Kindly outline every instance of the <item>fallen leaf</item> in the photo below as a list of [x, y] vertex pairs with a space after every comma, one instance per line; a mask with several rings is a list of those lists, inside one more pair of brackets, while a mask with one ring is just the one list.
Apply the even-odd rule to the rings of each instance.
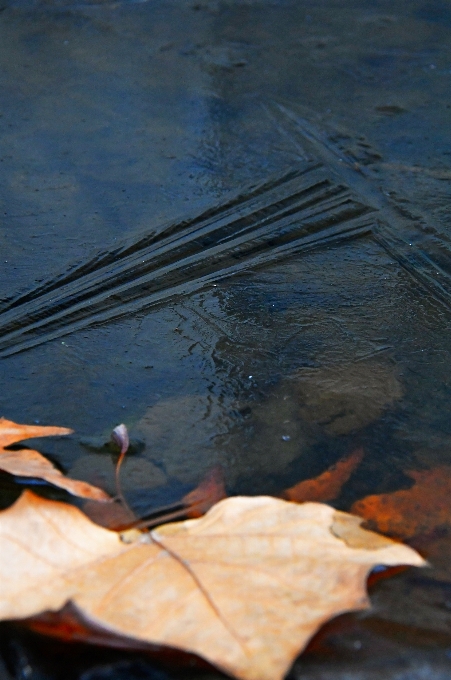
[[96, 524], [105, 528], [116, 531], [120, 531], [131, 526], [139, 522], [134, 512], [120, 501], [107, 503], [91, 499], [88, 499], [83, 502], [82, 507], [84, 514], [92, 520]]
[[446, 525], [451, 526], [451, 466], [443, 465], [430, 470], [410, 471], [406, 474], [416, 482], [411, 488], [390, 493], [369, 496], [356, 502], [350, 510], [371, 523], [371, 527], [391, 536], [406, 540], [421, 534], [428, 534], [440, 526]]
[[323, 502], [335, 499], [339, 494], [343, 486], [348, 480], [355, 469], [360, 463], [364, 454], [363, 448], [359, 448], [347, 456], [341, 459], [316, 478], [305, 480], [295, 485], [284, 491], [280, 496], [284, 499], [297, 502], [314, 501], [319, 501]]
[[247, 680], [277, 680], [283, 677], [295, 658], [325, 621], [343, 612], [369, 607], [365, 581], [372, 566], [403, 564], [422, 566], [425, 561], [412, 549], [359, 527], [360, 519], [319, 503], [296, 504], [269, 497], [238, 497], [221, 500], [204, 517], [161, 526], [150, 533], [140, 533], [138, 542], [125, 543], [118, 534], [94, 525], [78, 509], [65, 504], [41, 499], [27, 490], [14, 505], [0, 513], [0, 618], [23, 619], [47, 611], [58, 611], [69, 601], [95, 629], [137, 641], [194, 653], [228, 674]]
[[218, 465], [208, 472], [197, 487], [183, 497], [182, 502], [187, 509], [185, 514], [189, 518], [196, 518], [200, 517], [208, 511], [214, 504], [227, 497], [225, 487], [222, 467]]
[[36, 451], [31, 449], [9, 450], [5, 447], [24, 440], [38, 437], [71, 434], [72, 430], [60, 427], [21, 425], [0, 417], [0, 469], [12, 475], [24, 477], [40, 478], [77, 496], [105, 501], [111, 499], [104, 491], [85, 482], [71, 479], [66, 477], [47, 459]]
[[208, 471], [197, 487], [192, 490], [178, 501], [166, 506], [156, 507], [148, 514], [138, 518], [124, 502], [104, 503], [88, 500], [83, 505], [83, 512], [95, 523], [105, 528], [117, 531], [122, 531], [129, 528], [146, 529], [160, 525], [169, 521], [200, 517], [217, 502], [227, 497], [225, 489], [222, 467], [218, 465]]

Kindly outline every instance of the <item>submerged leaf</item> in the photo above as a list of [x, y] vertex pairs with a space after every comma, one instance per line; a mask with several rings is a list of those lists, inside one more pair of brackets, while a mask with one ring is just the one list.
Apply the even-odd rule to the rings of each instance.
[[96, 633], [103, 629], [107, 634], [194, 653], [231, 675], [248, 680], [279, 680], [322, 623], [344, 611], [367, 608], [366, 577], [375, 564], [423, 566], [424, 560], [412, 549], [360, 528], [358, 518], [317, 503], [296, 504], [269, 497], [235, 497], [218, 502], [204, 517], [161, 526], [149, 534], [139, 533], [136, 543], [124, 543], [118, 534], [96, 526], [73, 506], [45, 500], [26, 491], [14, 506], [0, 513], [0, 615], [2, 619], [25, 618], [50, 610], [57, 611], [70, 601]]
[[404, 539], [409, 539], [420, 534], [426, 534], [441, 526], [451, 526], [451, 466], [441, 465], [430, 470], [410, 471], [406, 474], [416, 482], [411, 488], [390, 493], [369, 496], [356, 502], [352, 507], [351, 511], [369, 521], [374, 528], [386, 534]]
[[182, 502], [187, 509], [185, 514], [189, 518], [195, 518], [200, 517], [208, 511], [214, 504], [227, 497], [222, 467], [218, 465], [211, 469], [205, 476], [199, 485], [194, 489], [183, 497]]
[[65, 477], [49, 460], [36, 451], [31, 449], [9, 450], [6, 447], [26, 439], [47, 436], [64, 435], [72, 433], [71, 429], [58, 427], [21, 425], [0, 417], [0, 469], [12, 475], [23, 477], [40, 478], [77, 496], [105, 501], [111, 499], [106, 492], [85, 482]]
[[315, 478], [302, 481], [283, 492], [282, 497], [287, 500], [298, 502], [315, 501], [325, 502], [337, 498], [341, 491], [342, 487], [348, 480], [355, 469], [360, 463], [364, 454], [363, 448], [359, 448], [330, 467], [324, 472]]
[[369, 496], [353, 504], [352, 511], [366, 520], [370, 527], [390, 536], [407, 541], [425, 555], [433, 568], [433, 577], [443, 581], [450, 581], [451, 535], [451, 465], [440, 465], [430, 470], [409, 471], [407, 474], [415, 481], [411, 488], [389, 493]]

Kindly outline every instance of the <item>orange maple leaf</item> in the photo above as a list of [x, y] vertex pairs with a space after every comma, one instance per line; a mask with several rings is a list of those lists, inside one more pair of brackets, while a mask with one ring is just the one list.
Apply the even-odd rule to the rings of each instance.
[[355, 468], [359, 465], [363, 457], [364, 453], [363, 449], [359, 448], [330, 467], [324, 472], [315, 478], [302, 481], [286, 490], [281, 495], [282, 498], [296, 502], [315, 501], [325, 502], [335, 499], [339, 494], [343, 485], [347, 482]]
[[13, 506], [0, 513], [0, 619], [22, 619], [49, 611], [58, 612], [70, 601], [88, 627], [93, 627], [95, 642], [103, 630], [104, 642], [114, 644], [111, 638], [121, 638], [123, 646], [145, 644], [194, 653], [225, 672], [243, 680], [281, 680], [296, 657], [324, 622], [346, 611], [364, 609], [370, 605], [365, 589], [368, 572], [377, 564], [406, 564], [422, 566], [425, 561], [412, 549], [359, 527], [361, 519], [319, 503], [296, 504], [269, 497], [235, 497], [220, 501], [201, 518], [161, 526], [149, 533], [134, 532], [134, 539], [96, 526], [74, 506], [40, 498], [27, 490]]
[[442, 465], [430, 470], [410, 471], [406, 474], [416, 482], [411, 488], [390, 493], [369, 496], [354, 503], [351, 512], [367, 520], [373, 528], [385, 534], [405, 540], [421, 534], [427, 534], [440, 526], [451, 525], [451, 466]]
[[85, 482], [65, 477], [52, 463], [38, 452], [30, 449], [10, 450], [5, 448], [15, 443], [32, 438], [48, 436], [64, 435], [72, 433], [72, 429], [49, 426], [22, 425], [0, 417], [0, 469], [12, 475], [24, 477], [40, 478], [77, 496], [103, 501], [111, 500], [107, 493], [100, 489]]

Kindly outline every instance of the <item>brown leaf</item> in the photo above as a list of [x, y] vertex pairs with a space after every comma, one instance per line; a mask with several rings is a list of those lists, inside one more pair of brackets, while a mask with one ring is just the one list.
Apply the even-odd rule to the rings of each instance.
[[104, 491], [85, 482], [71, 479], [64, 476], [60, 471], [55, 468], [51, 462], [35, 450], [23, 449], [17, 451], [5, 449], [10, 445], [27, 439], [46, 436], [63, 435], [73, 433], [69, 428], [56, 427], [21, 425], [0, 417], [0, 469], [12, 475], [24, 477], [40, 478], [77, 496], [105, 501], [111, 499]]
[[119, 501], [107, 503], [91, 499], [87, 499], [82, 506], [83, 512], [96, 524], [105, 528], [116, 531], [120, 531], [133, 525], [139, 523], [139, 520], [130, 508]]
[[182, 502], [187, 509], [184, 514], [189, 518], [196, 518], [200, 517], [208, 511], [214, 504], [227, 497], [225, 487], [222, 467], [218, 465], [208, 472], [197, 487], [183, 497]]
[[194, 653], [231, 675], [248, 680], [277, 680], [282, 678], [300, 651], [323, 622], [343, 612], [367, 607], [366, 577], [375, 564], [407, 564], [421, 566], [425, 561], [413, 550], [359, 527], [359, 519], [322, 504], [306, 503], [299, 505], [268, 497], [234, 497], [219, 502], [202, 518], [162, 526], [150, 533], [141, 533], [137, 542], [125, 543], [118, 534], [93, 525], [76, 507], [42, 499], [27, 491], [12, 507], [0, 513], [0, 616], [4, 619], [27, 618], [40, 612], [60, 610], [69, 600], [83, 615], [85, 621], [96, 629], [135, 640]]
[[437, 527], [445, 525], [451, 526], [451, 466], [443, 465], [430, 470], [412, 471], [407, 473], [415, 482], [411, 488], [390, 493], [370, 496], [358, 501], [352, 506], [351, 511], [370, 522], [371, 526], [385, 534], [406, 540], [421, 534], [428, 534]]
[[281, 495], [282, 498], [300, 503], [307, 501], [319, 501], [323, 502], [335, 499], [339, 494], [343, 485], [347, 482], [355, 468], [359, 465], [363, 457], [364, 453], [363, 449], [359, 448], [347, 456], [341, 459], [316, 478], [305, 480], [284, 491]]
[[121, 531], [132, 528], [143, 529], [148, 529], [170, 521], [200, 517], [217, 502], [227, 497], [225, 489], [222, 467], [218, 465], [211, 469], [196, 488], [187, 494], [179, 501], [169, 505], [154, 508], [152, 512], [138, 519], [130, 508], [124, 503], [101, 503], [89, 500], [84, 503], [83, 510], [88, 517], [97, 524], [106, 528]]

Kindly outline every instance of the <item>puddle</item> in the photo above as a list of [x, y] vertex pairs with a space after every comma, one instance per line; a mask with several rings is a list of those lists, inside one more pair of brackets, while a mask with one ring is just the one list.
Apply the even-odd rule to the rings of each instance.
[[[72, 438], [39, 442], [39, 448], [66, 472], [113, 491], [116, 455], [107, 445], [112, 429], [122, 421], [129, 427], [133, 446], [123, 469], [123, 490], [131, 506], [142, 515], [182, 497], [216, 464], [222, 467], [229, 493], [275, 493], [320, 473], [344, 455], [362, 446], [365, 456], [334, 504], [345, 511], [365, 496], [407, 490], [414, 484], [410, 471], [448, 470], [451, 430], [448, 368], [451, 357], [450, 157], [449, 118], [449, 11], [443, 2], [379, 2], [376, 8], [358, 0], [296, 3], [235, 0], [195, 2], [88, 2], [5, 0], [0, 5], [0, 125], [2, 129], [0, 173], [2, 266], [0, 273], [0, 360], [3, 382], [1, 413], [12, 420], [72, 427]], [[420, 539], [432, 565], [426, 574], [409, 571], [372, 588], [373, 611], [333, 621], [291, 671], [296, 678], [440, 679], [450, 676], [451, 531], [446, 520], [438, 526], [426, 525]], [[0, 634], [5, 676], [49, 679], [144, 678], [168, 674], [200, 677], [201, 671], [164, 671], [124, 653], [78, 648], [77, 652], [3, 625]], [[3, 505], [19, 492], [10, 480], [1, 480]]]

